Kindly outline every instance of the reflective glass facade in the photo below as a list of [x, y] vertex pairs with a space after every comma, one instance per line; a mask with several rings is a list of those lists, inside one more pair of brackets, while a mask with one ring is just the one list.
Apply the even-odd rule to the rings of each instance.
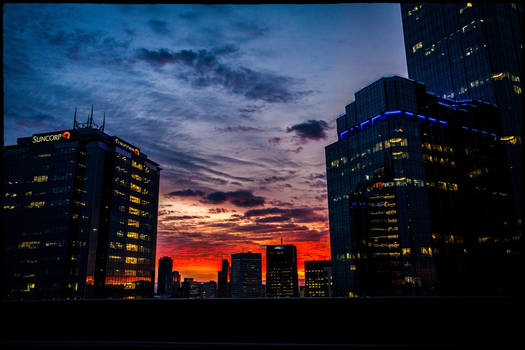
[[513, 294], [516, 290], [522, 238], [513, 209], [513, 201], [504, 147], [504, 140], [496, 117], [497, 109], [489, 104], [473, 101], [458, 103], [427, 93], [424, 84], [400, 77], [385, 77], [357, 92], [354, 100], [337, 120], [338, 141], [326, 147], [327, 180], [331, 244], [335, 295], [355, 296], [378, 295]]
[[4, 200], [2, 227], [5, 241], [4, 270], [6, 283], [4, 297], [16, 299], [67, 298], [73, 299], [97, 297], [131, 298], [153, 296], [159, 176], [160, 168], [136, 148], [95, 128], [74, 128], [76, 129], [37, 135], [18, 139], [18, 144], [4, 148]]
[[260, 297], [262, 293], [262, 266], [261, 261], [262, 257], [260, 253], [253, 253], [250, 252], [246, 253], [231, 254], [231, 295], [233, 298]]
[[[520, 81], [522, 73], [522, 52], [523, 48], [521, 27], [523, 19], [523, 8], [521, 3], [402, 3], [401, 7], [408, 72], [409, 78], [425, 83], [429, 91], [452, 100], [463, 100], [476, 99], [498, 105], [502, 136], [506, 137], [506, 149], [512, 171], [513, 192], [522, 195], [522, 142], [521, 138], [522, 122], [522, 86]], [[522, 206], [521, 195], [515, 196], [518, 215], [522, 215]]]
[[297, 264], [297, 251], [295, 245], [268, 245], [266, 251], [266, 297], [298, 297], [299, 295]]

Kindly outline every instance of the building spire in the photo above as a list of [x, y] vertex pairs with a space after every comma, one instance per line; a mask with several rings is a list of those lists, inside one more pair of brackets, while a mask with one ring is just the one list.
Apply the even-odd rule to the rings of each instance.
[[105, 125], [105, 113], [104, 111], [103, 123], [101, 127], [101, 131], [104, 131]]
[[91, 113], [89, 122], [89, 126], [92, 127], [93, 125], [93, 105], [92, 103]]
[[75, 107], [74, 118], [74, 129], [78, 128], [77, 127], [77, 122], [76, 118], [77, 114], [77, 107]]

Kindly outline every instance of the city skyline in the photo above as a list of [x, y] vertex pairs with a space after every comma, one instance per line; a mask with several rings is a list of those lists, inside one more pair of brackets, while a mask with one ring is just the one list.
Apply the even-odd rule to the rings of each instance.
[[[266, 245], [283, 243], [297, 245], [299, 279], [304, 280], [304, 260], [330, 260], [324, 153], [324, 147], [335, 140], [335, 120], [357, 90], [385, 75], [407, 76], [401, 19], [399, 4], [285, 5], [232, 6], [180, 5], [46, 5], [6, 4], [4, 8], [4, 141], [6, 145], [15, 144], [17, 138], [39, 133], [72, 128], [74, 109], [78, 107], [77, 119], [83, 122], [93, 103], [95, 121], [100, 124], [105, 111], [107, 131], [141, 147], [142, 151], [161, 165], [157, 257], [168, 256], [173, 259], [173, 268], [183, 276], [202, 281], [216, 280], [222, 259], [241, 252], [264, 253]], [[266, 266], [265, 257], [262, 253], [262, 265]]]

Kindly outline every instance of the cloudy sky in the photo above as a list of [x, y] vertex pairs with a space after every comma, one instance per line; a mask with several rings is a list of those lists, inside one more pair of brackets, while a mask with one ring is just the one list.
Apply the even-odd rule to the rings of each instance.
[[15, 144], [17, 138], [72, 127], [75, 106], [81, 119], [86, 118], [93, 103], [95, 121], [100, 123], [106, 112], [106, 133], [118, 136], [137, 146], [163, 168], [161, 176], [157, 257], [170, 256], [182, 277], [193, 277], [199, 281], [216, 280], [221, 258], [228, 258], [233, 252], [263, 252], [263, 280], [265, 267], [265, 245], [283, 243], [297, 245], [300, 279], [304, 278], [304, 260], [330, 259], [326, 190], [324, 146], [336, 141], [335, 119], [353, 99], [356, 91], [385, 75], [407, 75], [399, 4], [273, 5], [232, 6], [228, 5], [203, 5], [7, 4], [3, 6], [4, 34], [4, 144]]

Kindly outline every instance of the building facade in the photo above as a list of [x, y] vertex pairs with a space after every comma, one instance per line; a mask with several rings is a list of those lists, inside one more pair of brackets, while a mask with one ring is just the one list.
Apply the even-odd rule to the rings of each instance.
[[297, 266], [297, 253], [295, 245], [280, 245], [268, 245], [266, 251], [266, 297], [299, 297], [299, 292]]
[[521, 253], [522, 235], [513, 208], [512, 191], [500, 126], [495, 116], [498, 112], [495, 106], [478, 101], [456, 102], [428, 93], [424, 85], [412, 80], [394, 76], [383, 78], [355, 93], [355, 99], [337, 119], [338, 141], [326, 147], [327, 181], [331, 247], [335, 295], [383, 295], [514, 294], [519, 286], [516, 281]]
[[262, 257], [260, 253], [253, 253], [250, 252], [246, 253], [231, 254], [231, 296], [235, 298], [260, 297], [262, 292], [262, 266], [261, 261]]
[[522, 74], [522, 52], [523, 48], [521, 27], [523, 22], [523, 7], [521, 3], [488, 2], [444, 3], [402, 3], [401, 8], [407, 64], [409, 78], [424, 83], [428, 90], [440, 96], [456, 101], [476, 99], [498, 105], [501, 131], [511, 169], [513, 192], [520, 195], [515, 196], [517, 215], [522, 216], [522, 142], [521, 138], [522, 122], [522, 90], [520, 78]]
[[322, 261], [304, 261], [305, 271], [305, 280], [304, 297], [332, 297], [332, 262], [329, 260], [324, 260]]
[[222, 298], [226, 298], [230, 297], [229, 277], [230, 275], [230, 268], [228, 259], [223, 259], [222, 262], [222, 267], [221, 271], [218, 271], [217, 297]]
[[173, 265], [173, 260], [169, 257], [160, 257], [158, 267], [157, 290], [157, 295], [167, 296], [171, 296], [173, 291], [173, 277], [172, 273]]
[[128, 298], [153, 297], [159, 178], [160, 167], [136, 147], [115, 136], [109, 136], [94, 124], [91, 116], [87, 123], [80, 124], [75, 121], [74, 129], [35, 135], [18, 139], [17, 145], [4, 147], [4, 203], [2, 223], [4, 238], [4, 258], [5, 296], [9, 299], [31, 299]]

